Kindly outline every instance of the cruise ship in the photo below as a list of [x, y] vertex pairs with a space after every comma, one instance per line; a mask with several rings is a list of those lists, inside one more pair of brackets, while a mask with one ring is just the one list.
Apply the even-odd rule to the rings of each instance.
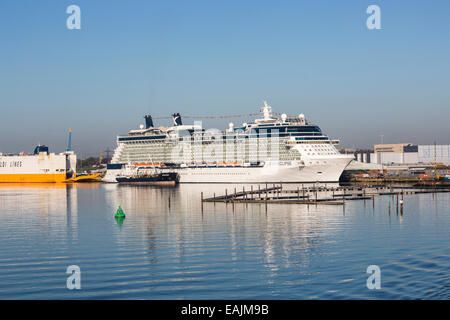
[[180, 113], [173, 114], [173, 125], [169, 127], [155, 127], [151, 115], [144, 116], [146, 125], [141, 125], [139, 130], [131, 130], [127, 135], [117, 136], [117, 145], [111, 162], [108, 166], [104, 181], [109, 182], [117, 182], [116, 177], [122, 175], [125, 167], [154, 168], [161, 172], [176, 172], [179, 176], [179, 183], [300, 183], [337, 182], [344, 169], [353, 160], [353, 156], [340, 154], [336, 147], [339, 141], [330, 139], [317, 125], [309, 122], [303, 114], [297, 116], [273, 115], [271, 106], [264, 101], [264, 107], [260, 110], [261, 116], [250, 123], [243, 123], [237, 126], [230, 122], [228, 130], [202, 129], [201, 121], [190, 125], [183, 124]]

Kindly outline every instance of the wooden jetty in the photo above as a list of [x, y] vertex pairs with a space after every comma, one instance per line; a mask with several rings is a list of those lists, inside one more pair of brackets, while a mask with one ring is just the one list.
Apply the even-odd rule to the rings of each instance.
[[201, 202], [245, 203], [260, 203], [283, 204], [299, 204], [344, 205], [346, 200], [371, 200], [377, 196], [386, 195], [397, 196], [397, 202], [399, 197], [403, 200], [404, 195], [412, 194], [427, 193], [450, 192], [450, 188], [423, 188], [411, 186], [374, 185], [358, 186], [346, 186], [330, 187], [326, 185], [318, 185], [306, 187], [289, 188], [283, 188], [282, 184], [274, 185], [270, 187], [266, 185], [262, 188], [260, 185], [247, 187], [247, 191], [244, 186], [240, 192], [236, 188], [230, 193], [227, 188], [224, 195], [218, 195], [208, 198], [203, 198], [203, 191], [201, 194]]

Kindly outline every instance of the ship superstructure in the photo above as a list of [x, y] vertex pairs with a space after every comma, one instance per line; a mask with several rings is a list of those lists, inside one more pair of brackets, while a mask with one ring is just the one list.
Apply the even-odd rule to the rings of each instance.
[[263, 117], [236, 127], [231, 122], [227, 130], [210, 129], [204, 130], [199, 122], [192, 125], [184, 125], [179, 113], [173, 114], [173, 127], [154, 127], [151, 115], [145, 116], [146, 125], [137, 130], [132, 130], [126, 135], [117, 137], [117, 147], [106, 175], [105, 181], [115, 182], [115, 178], [126, 164], [144, 167], [157, 167], [163, 170], [179, 173], [180, 183], [191, 182], [207, 183], [288, 182], [336, 182], [347, 165], [354, 157], [340, 154], [334, 145], [338, 143], [325, 135], [318, 126], [309, 122], [303, 114], [296, 116], [273, 116], [271, 107], [265, 102], [261, 112]]

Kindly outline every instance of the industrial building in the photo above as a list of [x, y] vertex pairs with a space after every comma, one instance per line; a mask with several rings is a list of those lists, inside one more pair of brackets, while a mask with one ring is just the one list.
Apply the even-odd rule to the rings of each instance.
[[431, 145], [414, 145], [410, 143], [400, 143], [398, 144], [378, 144], [374, 145], [374, 152], [372, 153], [367, 152], [361, 153], [357, 153], [356, 158], [359, 161], [366, 163], [380, 164], [384, 165], [423, 164], [442, 164], [448, 166], [450, 165], [450, 145], [439, 145], [435, 144]]
[[398, 144], [375, 144], [374, 147], [374, 153], [395, 153], [412, 152], [416, 151], [417, 153], [417, 147], [410, 143], [402, 143]]

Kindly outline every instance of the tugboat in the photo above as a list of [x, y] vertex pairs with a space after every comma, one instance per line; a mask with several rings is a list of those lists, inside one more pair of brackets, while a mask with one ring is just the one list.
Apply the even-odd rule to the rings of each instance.
[[179, 177], [178, 173], [174, 172], [162, 172], [155, 167], [146, 166], [138, 165], [131, 165], [131, 164], [124, 167], [121, 173], [116, 178], [117, 182], [124, 184], [135, 184], [158, 185], [165, 185], [172, 186], [176, 185], [179, 181]]

